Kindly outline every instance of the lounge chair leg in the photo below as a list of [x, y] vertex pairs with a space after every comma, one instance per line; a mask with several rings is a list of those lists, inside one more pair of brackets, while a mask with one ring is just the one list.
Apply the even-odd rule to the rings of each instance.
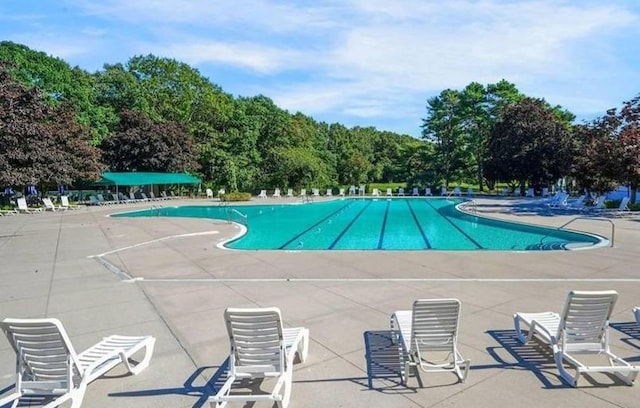
[[301, 363], [304, 363], [306, 360], [308, 355], [309, 341], [309, 330], [305, 328], [306, 329], [302, 329], [302, 337], [298, 345], [298, 355]]
[[554, 345], [554, 359], [559, 372], [561, 377], [566, 383], [572, 387], [576, 387], [581, 373], [577, 369], [574, 377], [565, 369], [564, 364], [563, 355], [561, 351]]
[[527, 339], [522, 332], [520, 325], [520, 318], [516, 313], [513, 317], [514, 321], [514, 325], [516, 333], [516, 335], [518, 339], [522, 344], [526, 344], [527, 343]]

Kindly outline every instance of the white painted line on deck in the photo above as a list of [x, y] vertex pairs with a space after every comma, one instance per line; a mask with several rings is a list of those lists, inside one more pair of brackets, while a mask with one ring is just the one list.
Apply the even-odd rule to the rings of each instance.
[[244, 282], [249, 283], [253, 282], [257, 283], [308, 282], [328, 282], [363, 283], [415, 282], [436, 283], [472, 283], [476, 282], [485, 283], [560, 283], [565, 282], [600, 283], [604, 282], [617, 283], [640, 283], [640, 278], [218, 278], [189, 279], [185, 278], [146, 278], [139, 277], [129, 280], [146, 283], [225, 283]]
[[220, 232], [215, 230], [213, 231], [209, 231], [193, 233], [174, 235], [164, 237], [153, 240], [143, 242], [135, 244], [105, 252], [97, 255], [91, 255], [87, 258], [97, 258], [122, 251], [162, 241], [171, 239], [188, 237], [210, 235], [217, 234]]

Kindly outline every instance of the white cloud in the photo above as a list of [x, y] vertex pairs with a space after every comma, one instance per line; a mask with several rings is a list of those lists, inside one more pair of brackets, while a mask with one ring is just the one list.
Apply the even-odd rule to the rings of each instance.
[[[219, 83], [226, 90], [235, 94], [234, 86], [265, 94], [286, 109], [311, 114], [334, 114], [364, 119], [406, 118], [413, 121], [423, 113], [426, 99], [446, 88], [460, 89], [473, 80], [485, 84], [507, 79], [527, 94], [545, 97], [551, 104], [560, 103], [576, 113], [590, 112], [618, 97], [615, 92], [638, 83], [633, 57], [617, 48], [623, 32], [634, 38], [640, 34], [638, 8], [633, 2], [614, 0], [604, 3], [598, 1], [458, 0], [438, 1], [416, 0], [326, 0], [291, 2], [268, 0], [164, 0], [67, 0], [68, 8], [92, 17], [79, 38], [34, 33], [26, 44], [64, 58], [91, 52], [103, 61], [109, 58], [98, 51], [122, 42], [120, 55], [152, 53], [177, 59], [194, 65], [207, 76], [207, 68], [226, 67], [239, 70], [245, 84]], [[111, 44], [91, 50], [98, 38], [110, 37]], [[89, 27], [108, 27], [109, 36], [104, 36], [103, 29]]]
[[293, 68], [300, 65], [299, 61], [304, 61], [304, 55], [297, 51], [247, 42], [229, 42], [211, 41], [191, 42], [185, 43], [172, 43], [160, 46], [150, 46], [148, 51], [161, 55], [168, 55], [179, 60], [192, 64], [214, 63], [219, 64], [227, 64], [252, 70], [262, 74], [267, 74]]

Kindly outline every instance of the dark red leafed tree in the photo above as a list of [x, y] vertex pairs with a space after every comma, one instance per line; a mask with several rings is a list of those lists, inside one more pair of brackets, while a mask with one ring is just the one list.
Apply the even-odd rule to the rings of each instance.
[[120, 113], [120, 123], [115, 133], [104, 139], [101, 145], [104, 161], [109, 167], [111, 171], [126, 172], [132, 171], [149, 172], [193, 172], [197, 165], [197, 148], [193, 138], [185, 127], [175, 122], [156, 123], [142, 113], [134, 111], [126, 110]]
[[27, 88], [14, 80], [2, 64], [0, 67], [0, 186], [23, 186], [29, 184], [51, 187], [60, 184], [73, 185], [74, 181], [97, 179], [102, 169], [99, 150], [90, 145], [91, 133], [87, 127], [76, 123], [74, 113], [67, 104], [51, 105], [37, 87]]

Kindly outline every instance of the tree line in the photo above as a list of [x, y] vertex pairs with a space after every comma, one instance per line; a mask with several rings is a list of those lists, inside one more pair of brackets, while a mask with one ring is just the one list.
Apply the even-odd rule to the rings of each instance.
[[251, 191], [262, 188], [330, 187], [374, 182], [405, 183], [414, 186], [436, 186], [462, 182], [493, 188], [499, 181], [517, 187], [546, 185], [563, 176], [571, 176], [581, 188], [603, 191], [618, 183], [638, 184], [638, 97], [624, 104], [620, 111], [612, 110], [591, 123], [573, 125], [574, 115], [560, 107], [522, 94], [507, 80], [485, 86], [474, 82], [461, 90], [447, 89], [427, 101], [421, 139], [368, 127], [347, 127], [339, 123], [322, 123], [300, 112], [287, 112], [265, 95], [234, 97], [184, 62], [152, 55], [134, 56], [125, 63], [105, 64], [101, 70], [91, 73], [15, 42], [0, 42], [0, 185], [15, 186], [34, 184], [42, 186], [71, 185], [98, 179], [100, 171], [137, 171], [188, 172], [202, 178], [206, 186], [234, 191]]

